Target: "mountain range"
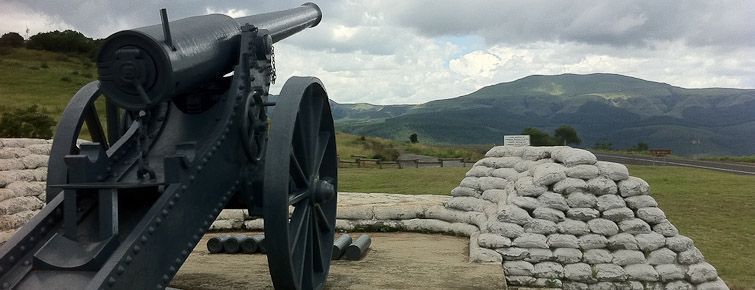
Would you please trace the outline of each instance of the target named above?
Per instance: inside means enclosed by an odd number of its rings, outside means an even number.
[[[414,105],[341,104],[330,102],[337,129],[354,134],[376,136],[406,141],[411,133],[417,133],[420,142],[444,144],[500,144],[503,135],[519,134],[526,127],[534,127],[550,132],[563,124],[576,128],[582,141],[580,147],[591,147],[596,143],[611,143],[615,149],[628,148],[640,142],[648,143],[651,148],[667,148],[679,155],[755,155],[755,90],[720,88],[689,89],[617,74],[590,74],[534,75],[485,87],[466,95]]]

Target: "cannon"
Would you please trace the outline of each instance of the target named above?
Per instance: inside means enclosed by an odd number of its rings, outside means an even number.
[[[215,14],[168,21],[166,10],[161,10],[162,24],[116,32],[104,41],[97,55],[98,80],[81,87],[64,110],[55,133],[49,158],[45,207],[0,248],[0,289],[144,289],[165,288],[223,208],[248,208],[250,215],[264,218],[267,257],[274,287],[281,289],[322,289],[328,274],[334,235],[337,198],[337,168],[335,135],[327,93],[321,81],[313,77],[293,77],[286,82],[273,102],[268,91],[276,77],[273,44],[320,22],[322,14],[317,4],[308,3],[292,9],[238,18]],[[92,142],[79,141],[90,137]]]

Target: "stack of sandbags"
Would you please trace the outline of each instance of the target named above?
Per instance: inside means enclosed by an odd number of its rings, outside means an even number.
[[[220,213],[216,219],[210,227],[210,230],[215,231],[222,231],[241,230],[245,229],[244,226],[244,221],[250,219],[248,214],[248,210],[244,209],[223,209]]]
[[[0,139],[0,243],[3,243],[11,237],[16,230],[22,226],[44,206],[46,196],[45,192],[47,171],[47,162],[51,144],[50,140],[36,139]]]
[[[680,235],[651,196],[649,185],[641,179],[629,176],[627,168],[621,164],[597,161],[596,157],[588,151],[566,147],[512,147],[503,146],[492,148],[469,172],[459,187],[453,190],[448,206],[458,209],[485,213],[488,218],[487,225],[477,238],[479,246],[500,254],[509,285],[549,287],[562,287],[566,289],[727,289],[713,266],[705,262],[702,255],[689,238]]]

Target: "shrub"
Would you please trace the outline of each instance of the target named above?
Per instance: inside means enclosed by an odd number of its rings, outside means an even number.
[[[396,148],[394,148],[392,144],[388,144],[377,141],[370,140],[364,143],[364,149],[371,150],[375,153],[370,157],[374,159],[387,160],[395,160],[399,157],[400,153]]]
[[[26,44],[27,48],[41,50],[69,53],[88,53],[95,49],[95,41],[85,36],[79,32],[71,30],[60,31],[56,30],[56,31],[40,33],[30,37]]]
[[[19,34],[15,32],[10,32],[3,34],[0,38],[0,46],[11,47],[22,47],[24,44],[24,38]]]
[[[416,133],[412,133],[409,137],[410,142],[413,143],[418,143],[418,135]]]
[[[12,138],[37,138],[48,139],[52,137],[52,129],[55,124],[54,119],[48,115],[47,111],[35,105],[32,106],[24,108],[19,108],[2,113],[0,117],[0,136]]]
[[[49,66],[47,62],[42,62],[40,66],[40,68],[49,68]]]
[[[521,133],[523,135],[530,135],[530,144],[533,146],[548,146],[556,144],[553,138],[547,133],[537,128],[529,127],[524,129]]]
[[[629,151],[631,151],[644,152],[649,150],[649,146],[648,144],[643,142],[640,142],[636,145],[630,148]]]
[[[566,146],[567,145],[574,144],[578,145],[581,143],[581,139],[578,136],[577,131],[573,127],[566,125],[562,125],[554,131],[554,141],[556,145],[562,145]]]

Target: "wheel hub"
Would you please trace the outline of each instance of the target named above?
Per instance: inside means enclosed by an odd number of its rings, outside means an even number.
[[[335,196],[336,192],[335,187],[331,181],[325,179],[321,180],[315,180],[315,184],[313,192],[314,200],[315,202],[319,203],[327,201],[331,199]]]

